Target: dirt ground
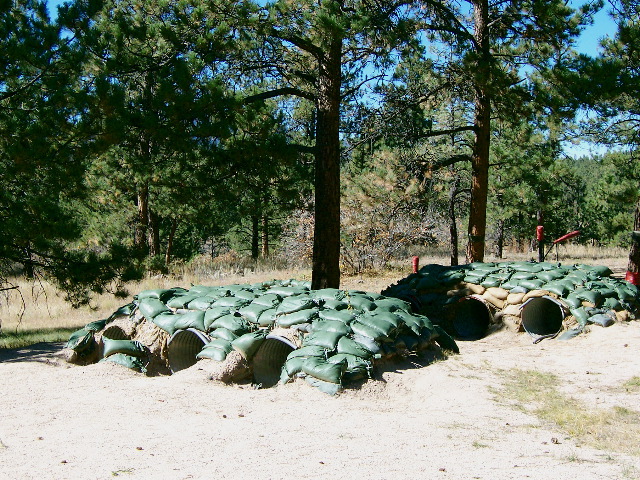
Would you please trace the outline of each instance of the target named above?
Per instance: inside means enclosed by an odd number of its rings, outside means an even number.
[[[68,365],[60,356],[61,344],[40,344],[27,349],[0,351],[0,479],[104,479],[118,477],[134,479],[314,479],[318,478],[393,479],[606,479],[640,478],[640,458],[592,448],[500,397],[507,373],[518,369],[554,373],[562,379],[562,393],[584,402],[591,408],[605,410],[617,406],[640,410],[640,391],[622,388],[625,382],[640,375],[640,321],[604,327],[592,327],[590,332],[568,341],[546,340],[534,345],[527,335],[500,331],[476,342],[460,342],[461,354],[423,366],[406,364],[377,373],[374,379],[332,398],[301,381],[258,391],[249,385],[229,386],[209,381],[198,365],[169,377],[147,377],[114,364],[97,364],[84,367]]]

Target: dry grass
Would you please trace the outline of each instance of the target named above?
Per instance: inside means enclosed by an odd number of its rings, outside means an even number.
[[[560,380],[555,375],[534,371],[516,371],[505,373],[506,379],[504,388],[496,392],[502,400],[509,400],[515,403],[516,408],[534,414],[544,422],[557,426],[575,441],[586,444],[604,451],[617,452],[636,456],[640,455],[640,412],[621,407],[614,407],[610,409],[594,409],[588,408],[580,402],[561,393],[559,389]]]

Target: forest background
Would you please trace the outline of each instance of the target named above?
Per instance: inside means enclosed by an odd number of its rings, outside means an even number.
[[[188,265],[233,262],[244,267],[312,265],[314,287],[338,286],[341,272],[360,273],[436,246],[448,250],[451,263],[482,260],[487,250],[501,258],[505,248],[521,251],[534,247],[536,226],[543,223],[548,240],[579,229],[581,244],[631,248],[630,271],[639,252],[632,232],[640,230],[638,210],[638,127],[640,6],[636,0],[596,1],[579,6],[559,1],[490,1],[280,0],[271,3],[210,0],[78,0],[57,5],[31,0],[0,1],[0,40],[4,57],[0,63],[0,277],[2,289],[14,289],[19,276],[51,279],[76,306],[87,302],[92,293],[107,290],[123,296],[126,281]],[[610,18],[611,33],[591,56],[577,50],[579,37],[600,10]],[[576,142],[588,142],[597,154],[569,147]]]

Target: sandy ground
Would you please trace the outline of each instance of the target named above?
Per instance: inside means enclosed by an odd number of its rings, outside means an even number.
[[[555,373],[563,379],[563,392],[596,408],[619,406],[640,410],[640,393],[621,388],[624,382],[640,374],[640,321],[605,328],[593,327],[590,333],[568,341],[546,340],[535,346],[527,335],[499,332],[479,341],[460,343],[461,354],[420,367],[407,364],[376,373],[376,378],[332,398],[301,381],[258,391],[249,385],[228,386],[208,381],[204,371],[195,366],[169,377],[147,377],[111,363],[82,367],[69,365],[60,357],[60,344],[40,344],[25,350],[0,351],[0,479],[104,479],[118,477],[134,479],[313,479],[320,478],[387,479],[611,479],[640,478],[640,458],[587,447],[500,398],[499,391],[505,380],[505,371],[534,370]]]

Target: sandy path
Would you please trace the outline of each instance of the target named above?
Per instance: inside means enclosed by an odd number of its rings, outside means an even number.
[[[134,479],[318,479],[322,478],[393,479],[601,479],[640,478],[640,458],[580,446],[560,431],[504,403],[494,394],[504,381],[504,371],[533,369],[557,374],[565,380],[563,391],[597,408],[623,406],[640,410],[640,393],[628,392],[620,386],[629,379],[640,374],[640,321],[606,328],[594,327],[590,333],[566,342],[546,340],[535,346],[527,336],[501,332],[475,342],[461,343],[461,354],[422,368],[403,368],[378,373],[377,379],[332,398],[301,382],[258,391],[248,386],[227,386],[210,383],[196,366],[169,377],[148,378],[116,365],[102,364],[81,367],[66,365],[52,345],[40,345],[41,350],[0,352],[0,479],[104,479],[118,477]]]

